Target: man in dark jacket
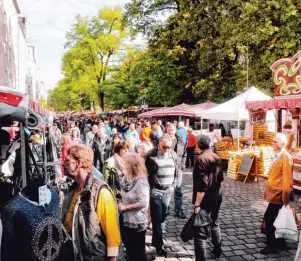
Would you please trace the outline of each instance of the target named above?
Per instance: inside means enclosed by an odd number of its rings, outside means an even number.
[[[163,233],[169,205],[175,186],[175,180],[178,172],[177,161],[177,155],[172,149],[172,138],[167,134],[163,134],[157,147],[151,150],[147,153],[145,162],[148,173],[148,177],[151,191],[150,204],[150,209],[153,228],[152,244],[156,249],[158,256],[165,256],[167,251],[163,249]]]
[[[178,173],[175,191],[175,208],[176,216],[182,219],[183,219],[187,218],[183,211],[182,206],[183,193],[182,192],[182,174],[186,164],[186,146],[185,144],[176,133],[176,128],[174,124],[169,124],[167,128],[167,132],[170,136],[172,139],[172,148],[175,152],[177,155],[177,161]]]
[[[212,219],[211,232],[212,243],[214,247],[213,250],[215,257],[219,258],[222,252],[221,247],[221,236],[219,224],[217,222],[220,207],[222,201],[221,184],[223,180],[223,175],[220,158],[210,150],[210,138],[207,136],[202,134],[198,136],[198,147],[200,151],[200,155],[199,155],[193,171],[193,198],[192,202],[194,205],[194,212],[199,213],[200,209],[206,210]],[[201,261],[205,260],[206,254],[206,239],[203,238],[201,233],[196,233],[194,238],[196,261]]]
[[[104,171],[103,169],[105,161],[111,156],[112,142],[112,141],[111,137],[107,136],[105,128],[101,127],[95,135],[92,145],[92,149],[94,153],[94,165],[96,169],[103,173]]]

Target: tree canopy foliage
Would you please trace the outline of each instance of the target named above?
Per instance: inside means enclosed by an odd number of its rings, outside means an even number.
[[[61,105],[73,109],[83,104],[86,100],[93,101],[98,100],[101,108],[104,108],[104,91],[103,86],[109,73],[110,63],[114,57],[118,55],[126,37],[126,32],[122,23],[122,9],[118,7],[110,9],[108,8],[101,9],[97,16],[89,18],[78,15],[75,22],[70,30],[66,35],[67,41],[65,46],[67,50],[62,60],[62,70],[64,77],[58,84],[57,88],[49,96],[53,96],[55,101],[61,102],[67,100]],[[72,106],[73,94],[81,101],[80,105],[75,102]],[[63,99],[57,100],[61,95]]]
[[[132,0],[126,6],[122,17],[121,9],[101,10],[99,17],[90,19],[79,17],[67,36],[68,51],[63,58],[63,70],[65,77],[56,88],[61,90],[62,96],[68,92],[71,99],[80,94],[88,95],[91,101],[105,97],[106,107],[117,108],[139,104],[139,98],[146,98],[146,102],[151,105],[176,104],[183,102],[192,103],[208,100],[219,101],[235,96],[236,92],[253,85],[262,89],[269,93],[273,93],[270,67],[276,60],[294,55],[301,48],[301,5],[298,0],[246,0],[218,1],[202,0]],[[143,33],[147,38],[147,49],[127,48],[122,54],[118,53],[128,30],[124,27],[131,29],[132,33]],[[113,34],[108,33],[115,15],[103,16],[101,14],[113,12],[117,16]],[[111,66],[108,62],[116,54],[121,62]],[[61,97],[66,99],[65,105],[71,100],[66,97]]]

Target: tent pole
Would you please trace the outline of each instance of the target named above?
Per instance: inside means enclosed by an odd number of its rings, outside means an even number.
[[[240,140],[240,122],[238,119],[238,136],[237,140],[238,146],[238,150],[239,152]]]
[[[22,183],[22,188],[26,187],[27,183],[26,170],[27,172],[26,165],[26,158],[25,141],[25,136],[24,123],[22,122],[20,122],[20,147],[21,161],[21,165]]]

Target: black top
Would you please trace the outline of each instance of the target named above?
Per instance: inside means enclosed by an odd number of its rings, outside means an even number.
[[[193,171],[193,196],[192,203],[195,204],[197,192],[205,192],[205,195],[201,203],[201,208],[211,211],[219,207],[222,201],[221,184],[224,179],[221,165],[221,161],[219,157],[209,149],[204,151],[199,155]]]

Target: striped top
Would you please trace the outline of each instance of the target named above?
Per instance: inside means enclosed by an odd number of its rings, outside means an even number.
[[[159,151],[158,152],[157,156],[155,159],[156,164],[157,162],[158,167],[158,171],[156,180],[156,184],[164,186],[170,186],[172,185],[174,181],[175,169],[175,163],[170,152],[166,155],[165,155]]]

